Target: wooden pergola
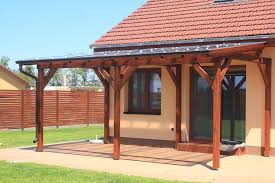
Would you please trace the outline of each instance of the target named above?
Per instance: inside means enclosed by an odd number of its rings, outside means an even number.
[[[36,81],[36,116],[37,138],[37,151],[42,152],[44,147],[43,142],[43,90],[57,70],[61,68],[84,68],[93,69],[101,81],[105,88],[104,131],[104,142],[109,144],[109,91],[111,86],[114,91],[114,130],[113,145],[114,143],[113,158],[117,161],[120,157],[120,93],[121,89],[139,66],[150,65],[165,66],[176,88],[176,131],[175,144],[181,143],[181,73],[182,64],[191,64],[200,76],[206,80],[213,90],[213,169],[218,169],[220,166],[220,139],[221,133],[220,129],[221,123],[221,85],[224,77],[228,70],[233,59],[256,63],[257,64],[263,79],[265,86],[265,136],[264,155],[269,157],[270,151],[271,106],[271,59],[262,57],[261,56],[262,51],[266,45],[265,42],[253,42],[249,43],[239,43],[217,44],[193,46],[171,47],[168,48],[140,49],[120,51],[108,51],[97,53],[93,55],[85,57],[80,57],[48,59],[32,60],[17,61],[21,72],[35,79]],[[25,72],[23,68],[24,65],[37,65],[38,76],[32,76]],[[213,64],[216,69],[216,73],[213,79],[201,65],[203,63]]]

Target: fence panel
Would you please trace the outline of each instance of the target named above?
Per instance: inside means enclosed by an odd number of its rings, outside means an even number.
[[[103,123],[104,115],[104,92],[93,92],[79,91],[75,92],[69,91],[44,91],[44,126],[60,126],[82,124],[86,124]],[[7,129],[27,128],[35,126],[35,91],[0,91],[0,129]]]

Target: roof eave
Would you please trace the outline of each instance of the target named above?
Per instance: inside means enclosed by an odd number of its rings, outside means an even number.
[[[231,37],[215,38],[195,39],[186,40],[170,41],[149,42],[140,43],[120,44],[101,45],[93,44],[90,45],[90,48],[94,50],[94,52],[108,51],[113,50],[136,49],[141,48],[159,47],[168,46],[176,46],[180,45],[182,46],[191,45],[195,45],[209,43],[216,43],[237,42],[258,41],[264,41],[272,39],[275,39],[275,34],[270,34],[266,35],[255,35],[247,36]]]

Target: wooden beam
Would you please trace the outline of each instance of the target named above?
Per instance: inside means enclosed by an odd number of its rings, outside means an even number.
[[[201,64],[196,63],[198,64],[192,64],[193,67],[200,76],[208,82],[209,86],[212,86],[213,85],[213,81],[209,75],[207,73],[200,65]]]
[[[98,58],[94,58],[88,59],[86,58],[70,60],[63,59],[65,60],[49,60],[41,61],[37,63],[32,63],[38,65],[42,68],[44,69],[53,68],[92,68],[101,67],[124,66],[129,66],[152,65],[156,65],[163,66],[179,64],[193,64],[195,59],[197,64],[198,63],[211,63],[213,62],[212,57],[211,57],[207,54],[172,54],[174,55],[152,56],[139,56],[135,57],[135,56],[127,58],[123,57],[114,58],[114,59]]]
[[[264,83],[267,88],[268,85],[268,77],[266,73],[266,64],[258,63],[257,62],[258,68],[259,70],[263,79]]]
[[[176,146],[175,146],[177,150],[177,146],[179,142],[180,143],[182,138],[181,137],[181,115],[182,107],[181,103],[182,99],[181,93],[182,95],[182,82],[181,84],[182,78],[182,65],[176,65],[176,83],[175,81],[176,89],[176,142]]]
[[[213,91],[213,143],[213,169],[219,169],[220,167],[220,149],[221,129],[221,102],[222,82],[224,77],[229,68],[231,61],[230,59],[225,59],[223,64],[220,63],[222,62],[217,62],[216,61],[215,66],[217,70],[213,81],[209,75],[200,65],[201,64],[192,64],[194,68],[201,77],[206,80]]]
[[[222,78],[221,82],[222,81],[229,68],[230,65],[232,61],[231,59],[227,59],[227,57],[224,61],[223,65],[222,66],[221,76],[220,77]]]
[[[209,55],[212,57],[234,57],[235,55],[242,54],[242,53],[256,51],[254,52],[260,51],[260,53],[265,46],[265,43],[258,43],[256,44],[244,45],[231,47],[230,49],[228,48],[219,48],[212,51],[211,51]]]
[[[113,77],[109,74],[111,73],[109,73],[104,69],[101,67],[98,68],[98,69],[100,73],[103,77],[106,81],[107,80],[112,87],[115,88],[115,85]]]
[[[99,72],[99,68],[94,68],[94,71],[97,76],[101,82],[104,87],[108,84],[108,81],[106,80],[105,79],[102,75],[100,71]]]
[[[216,72],[216,75],[213,84],[213,133],[213,169],[219,169],[220,167],[220,136],[221,118],[221,77],[221,73],[222,69],[220,68],[218,68]]]
[[[220,167],[220,150],[221,130],[221,98],[222,86],[222,82],[227,71],[228,71],[231,61],[230,59],[225,59],[224,63],[221,65],[217,67],[217,69],[212,88],[213,90],[213,169],[219,169]]]
[[[104,87],[104,143],[107,144],[108,144],[110,140],[109,137],[109,107],[110,103],[109,99],[110,93],[110,86],[107,80],[105,80],[98,68],[94,68],[94,71],[100,80]],[[110,73],[110,69],[105,70],[109,73]]]
[[[121,81],[120,81],[118,86],[120,90],[122,88],[133,74],[135,71],[137,67],[135,66],[126,66],[123,76],[121,79]]]
[[[270,152],[271,130],[271,82],[271,59],[264,59],[264,62],[260,63],[258,63],[258,67],[262,77],[264,81],[265,87],[265,131],[264,138],[265,136],[264,152],[264,156],[268,157],[270,156]]]
[[[107,144],[108,144],[110,140],[109,137],[110,132],[109,131],[109,113],[110,99],[109,101],[110,91],[109,84],[107,83],[104,87],[104,143]]]
[[[175,85],[175,87],[177,83],[176,74],[174,72],[172,67],[170,66],[166,66],[166,70],[167,70],[170,76],[170,77]]]
[[[119,160],[120,158],[120,91],[119,84],[121,79],[120,70],[121,68],[119,66],[115,66],[114,69],[114,137],[113,141],[114,145],[113,159],[115,160]]]
[[[37,152],[43,152],[44,148],[43,139],[43,102],[43,95],[44,77],[44,69],[42,69],[38,67],[38,78],[36,86],[36,116],[37,134]]]
[[[56,73],[57,69],[49,69],[49,70],[45,76],[44,75],[44,80],[43,89],[44,89],[54,75]]]

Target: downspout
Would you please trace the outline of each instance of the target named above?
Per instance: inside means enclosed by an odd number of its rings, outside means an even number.
[[[19,66],[19,70],[21,73],[34,79],[36,83],[36,90],[38,87],[37,88],[38,83],[38,78],[35,76],[30,74],[23,70],[23,65],[20,64]],[[33,143],[37,143],[38,131],[38,124],[36,119],[36,127],[35,140],[34,138]],[[37,106],[37,101],[38,103],[37,94],[36,96],[36,106]],[[37,109],[38,111],[37,107],[36,108],[36,114],[38,113]],[[37,117],[36,118],[37,120]]]

